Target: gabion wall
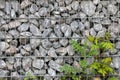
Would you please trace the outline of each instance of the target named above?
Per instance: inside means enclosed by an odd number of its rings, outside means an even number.
[[[22,80],[22,77],[24,77],[25,73],[29,71],[30,72],[36,75],[41,76],[45,76],[45,80],[59,80],[59,76],[63,75],[62,74],[59,68],[65,63],[67,63],[73,65],[77,67],[78,61],[79,59],[80,61],[80,56],[74,52],[72,48],[69,44],[69,40],[73,39],[79,40],[82,44],[86,35],[90,35],[99,37],[104,35],[106,31],[109,31],[112,36],[112,38],[111,38],[115,44],[115,48],[114,51],[104,53],[111,56],[113,56],[113,60],[111,66],[115,68],[116,72],[117,75],[120,71],[120,16],[120,10],[119,3],[120,5],[120,0],[85,0],[31,0],[0,0],[0,77],[18,77],[20,78],[17,78]],[[88,63],[90,63],[91,59],[92,58],[88,58]]]

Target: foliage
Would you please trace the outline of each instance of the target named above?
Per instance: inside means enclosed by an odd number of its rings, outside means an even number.
[[[29,72],[27,72],[25,77],[24,80],[35,80],[37,78]]]
[[[106,80],[117,80],[119,79],[115,77],[111,77]]]
[[[104,59],[103,60],[98,62],[94,62],[91,64],[90,65],[91,70],[92,69],[97,73],[101,74],[103,77],[110,73],[113,73],[113,68],[111,66],[110,68],[111,58],[106,58]]]
[[[80,54],[81,57],[82,55],[82,60],[80,60],[79,64],[81,67],[81,69],[77,69],[74,67],[68,64],[66,64],[61,67],[61,71],[65,72],[65,76],[64,79],[61,80],[66,80],[66,76],[69,77],[69,75],[73,75],[71,76],[72,78],[72,80],[76,80],[83,79],[87,80],[89,79],[84,79],[86,78],[81,75],[87,75],[87,71],[85,71],[89,68],[90,68],[92,72],[93,70],[95,74],[99,74],[103,76],[103,77],[109,74],[112,74],[114,71],[112,67],[111,68],[110,64],[112,60],[111,57],[106,57],[105,59],[102,55],[102,53],[106,52],[104,51],[112,50],[114,48],[114,44],[110,41],[110,34],[107,32],[104,37],[99,37],[99,38],[97,37],[89,36],[85,39],[84,44],[80,44],[80,43],[74,40],[71,40],[70,43],[73,48],[73,50],[74,50]],[[93,64],[92,62],[89,66],[87,63],[87,57],[90,57],[88,56],[93,56],[95,58]],[[75,74],[79,73],[81,76],[81,78],[80,78]]]

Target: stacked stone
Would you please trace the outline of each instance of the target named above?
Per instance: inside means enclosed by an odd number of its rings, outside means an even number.
[[[8,76],[12,76],[14,77],[23,75],[28,71],[36,75],[44,75],[46,80],[54,80],[52,79],[58,80],[59,79],[54,76],[58,75],[62,75],[59,68],[65,63],[70,64],[74,66],[79,67],[78,65],[79,63],[77,58],[65,58],[62,56],[74,56],[79,55],[74,52],[74,51],[69,43],[72,37],[73,38],[79,38],[75,40],[77,40],[83,43],[85,39],[80,39],[80,37],[84,37],[90,35],[98,37],[104,36],[105,32],[109,31],[112,37],[111,40],[113,40],[115,44],[115,48],[114,51],[109,52],[111,51],[105,53],[105,54],[110,55],[120,55],[120,30],[119,5],[120,1],[118,0],[107,0],[109,1],[91,0],[86,1],[78,0],[9,0],[0,0],[0,65],[0,77]],[[120,57],[114,57],[111,66],[114,67],[119,73],[120,67]],[[88,57],[88,63],[90,63],[91,58],[90,60]],[[28,57],[28,56],[32,56],[33,57]],[[49,78],[46,76],[50,76]]]

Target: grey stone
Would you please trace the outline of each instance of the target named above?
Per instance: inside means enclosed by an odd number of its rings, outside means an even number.
[[[27,22],[28,20],[26,15],[24,14],[23,14],[18,17],[20,18],[19,21],[22,22]]]
[[[100,3],[100,0],[93,0],[93,3],[96,5]]]
[[[28,30],[30,25],[28,23],[24,23],[18,27],[18,29],[20,32],[25,31],[27,31]]]
[[[78,10],[80,6],[79,7],[79,2],[77,1],[73,1],[71,5],[73,9],[74,10]]]
[[[95,31],[92,27],[90,30],[90,35],[95,37],[97,33]]]
[[[53,45],[54,48],[58,48],[61,47],[60,43],[58,42],[54,42]]]
[[[32,45],[28,44],[22,47],[25,49],[25,50],[30,52],[31,50],[31,46]]]
[[[30,8],[30,12],[32,13],[36,13],[34,12],[38,11],[38,8],[36,4],[32,4]]]
[[[25,71],[28,71],[30,68],[32,63],[32,59],[30,58],[24,58],[22,61],[22,66]]]
[[[30,39],[30,44],[33,49],[35,49],[38,45],[39,47],[40,41],[41,43],[40,39],[36,39],[35,37],[31,37],[34,39]]]
[[[57,55],[54,48],[50,48],[48,52],[48,55],[51,57],[57,57]]]
[[[74,51],[72,47],[73,46],[67,46],[67,49],[68,55],[72,56],[72,54],[73,56],[75,52]]]
[[[32,23],[30,26],[30,32],[35,36],[41,36],[40,30],[34,25]]]
[[[12,8],[15,10],[16,13],[20,8],[20,3],[17,1],[11,1]]]
[[[117,42],[116,45],[115,45],[117,49],[120,49],[120,42]]]
[[[26,51],[27,50],[21,49],[20,48],[20,53],[23,55],[29,55],[31,53]]]
[[[119,51],[116,49],[114,49],[110,51],[110,54],[114,55]]]
[[[75,32],[79,26],[79,25],[77,21],[73,21],[70,25],[73,32]]]
[[[113,60],[113,67],[117,69],[119,69],[120,67],[120,58],[118,57],[114,57]]]
[[[46,56],[47,52],[41,45],[39,48],[39,54],[36,54],[36,55],[44,57]]]
[[[21,38],[24,37],[31,37],[32,35],[32,33],[25,31],[27,32],[21,32],[20,34]]]
[[[6,8],[5,7],[5,0],[1,0],[0,3],[0,9]]]
[[[9,63],[9,62],[6,62],[7,68],[7,69],[11,71],[14,70],[13,66],[14,65]]]
[[[57,36],[58,37],[62,37],[63,35],[60,28],[60,25],[56,25],[54,28],[54,31]]]
[[[97,35],[95,36],[98,37],[104,37],[106,32],[106,30],[102,29],[104,30],[99,31]]]
[[[115,15],[116,14],[118,10],[117,6],[113,5],[114,4],[109,4],[107,7],[109,13],[113,15]]]
[[[9,32],[8,33],[15,37],[19,37],[20,34],[19,33],[17,30],[9,30]]]
[[[15,63],[15,59],[13,58],[7,58],[6,61],[7,59],[8,63],[13,64]]]
[[[82,11],[88,15],[89,16],[93,16],[91,15],[95,14],[96,7],[93,3],[92,1],[82,1],[81,4]]]
[[[45,75],[46,74],[46,70],[41,69],[43,70],[41,70],[33,69],[34,74],[37,75]]]
[[[47,39],[45,39],[41,41],[42,45],[45,49],[48,49],[52,47],[52,43]]]
[[[36,26],[39,26],[39,24],[37,20],[35,19],[31,19],[28,21]]]
[[[43,23],[43,25],[45,28],[49,28],[51,23],[51,20],[49,19],[45,19]]]
[[[1,69],[3,69],[7,67],[6,63],[2,60],[0,60],[0,65],[1,63],[0,68]]]
[[[120,28],[119,24],[114,23],[112,24],[108,27],[108,29],[109,31],[114,33],[117,34],[120,32]]]
[[[44,64],[44,61],[40,59],[35,59],[34,61],[33,59],[32,65],[34,68],[39,69],[43,68]]]
[[[67,52],[66,48],[62,47],[56,49],[56,53],[57,53],[62,56],[65,56],[63,55],[67,54]]]
[[[14,64],[14,68],[18,70],[21,68],[22,64],[20,59],[16,59],[16,60]],[[15,55],[16,57],[21,55]]]
[[[79,22],[79,28],[82,32],[85,28],[85,27],[83,23],[81,22]]]
[[[65,0],[65,3],[69,5],[72,1],[73,0]]]
[[[25,0],[23,1],[22,1],[21,5],[21,9],[23,9],[27,7],[32,4],[30,1],[31,0]]]
[[[57,41],[58,40],[57,36],[53,33],[50,34],[50,39],[48,40],[53,41]]]
[[[49,67],[48,72],[49,75],[54,77],[55,75],[56,77],[56,71],[50,68]]]
[[[16,18],[15,10],[13,8],[11,11],[11,16],[12,18]]]
[[[42,37],[48,37],[50,34],[52,30],[51,28],[49,29],[45,29],[42,35]]]
[[[8,30],[9,26],[8,24],[5,24],[1,26],[1,29],[6,30]]]
[[[100,24],[94,24],[94,29],[97,31],[101,31],[102,29],[102,25]]]
[[[60,69],[61,65],[57,64],[55,61],[51,60],[48,65],[51,66],[49,67],[55,70],[60,71]]]
[[[8,76],[9,72],[8,70],[4,70],[0,69],[0,77],[3,77]]]
[[[9,2],[6,2],[5,5],[5,11],[8,15],[9,13],[10,15],[11,5]]]
[[[68,39],[61,39],[60,42],[61,45],[65,47],[66,46],[68,45]]]
[[[18,79],[19,76],[18,72],[11,72],[11,77],[14,77],[14,79]]]
[[[47,8],[43,7],[38,10],[40,11],[38,11],[40,16],[46,16],[48,12],[47,13]]]
[[[0,42],[0,51],[5,51],[8,47],[9,49],[9,44],[6,42],[2,42],[4,41]]]
[[[15,28],[21,25],[21,22],[20,22],[16,20],[9,23],[9,29]]]
[[[18,50],[15,46],[10,46],[10,48],[6,49],[5,53],[6,51],[6,55],[12,55],[18,52],[16,51]]]

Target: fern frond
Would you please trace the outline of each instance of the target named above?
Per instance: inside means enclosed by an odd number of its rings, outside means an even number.
[[[82,55],[84,54],[81,54],[85,52],[83,51],[85,51],[83,47],[81,46],[80,45],[77,41],[73,40],[71,40],[70,43],[75,51],[76,51]]]
[[[105,50],[111,49],[112,50],[114,46],[114,44],[110,42],[101,42],[100,45],[101,48]]]

